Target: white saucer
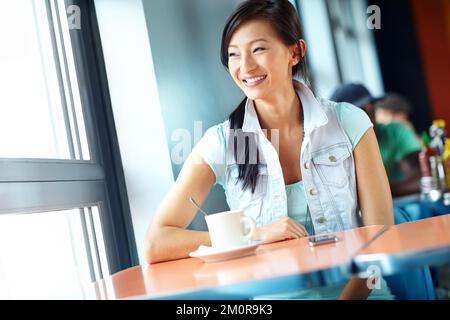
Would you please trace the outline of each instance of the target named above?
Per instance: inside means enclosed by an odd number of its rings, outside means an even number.
[[[216,249],[212,247],[206,246],[200,246],[197,250],[190,253],[189,256],[199,258],[205,262],[217,262],[247,256],[254,254],[257,247],[262,244],[262,241],[253,241],[251,244],[233,248],[225,249]]]

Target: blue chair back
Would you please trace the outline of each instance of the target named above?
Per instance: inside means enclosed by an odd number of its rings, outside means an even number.
[[[436,299],[436,294],[434,290],[432,279],[429,267],[423,267],[416,269],[403,271],[402,273],[384,277],[391,291],[395,296],[397,300],[432,300]],[[399,207],[394,207],[394,218],[395,224],[399,224],[409,222],[412,220],[411,219],[406,211]]]

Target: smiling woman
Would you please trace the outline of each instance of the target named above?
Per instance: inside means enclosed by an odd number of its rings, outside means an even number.
[[[257,229],[252,239],[270,242],[299,238],[314,234],[330,233],[370,224],[392,224],[393,217],[389,186],[370,120],[364,112],[349,104],[336,103],[315,97],[308,86],[305,62],[306,44],[303,39],[297,12],[288,0],[246,0],[229,17],[222,34],[221,59],[236,84],[246,96],[226,121],[210,128],[196,146],[186,161],[175,184],[156,213],[148,230],[145,246],[145,256],[149,263],[185,257],[199,246],[211,244],[208,232],[185,230],[196,214],[188,199],[192,196],[202,204],[213,184],[223,186],[231,210],[242,210],[256,221]],[[289,295],[290,298],[366,298],[371,293],[364,279],[353,279],[347,283]],[[384,284],[383,290],[370,295],[389,298],[389,291]],[[277,136],[278,145],[273,144],[272,134]],[[379,190],[373,195],[372,189]],[[302,82],[295,80],[298,76]]]

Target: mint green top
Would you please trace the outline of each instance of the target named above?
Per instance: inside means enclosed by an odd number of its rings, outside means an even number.
[[[380,150],[383,161],[389,180],[394,181],[401,180],[403,177],[402,171],[400,170],[399,161],[410,153],[420,151],[421,147],[413,131],[401,122],[393,122],[388,124],[377,124],[376,128],[376,132]]]
[[[303,181],[299,181],[295,183],[285,186],[286,192],[287,202],[288,216],[295,220],[304,226],[309,234],[313,236],[314,232],[312,225],[307,218],[307,203]]]

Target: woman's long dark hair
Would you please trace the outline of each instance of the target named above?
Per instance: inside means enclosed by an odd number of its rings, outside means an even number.
[[[298,14],[292,4],[287,0],[247,0],[240,5],[228,19],[225,26],[222,34],[221,51],[221,60],[223,65],[228,69],[228,47],[233,34],[242,24],[251,20],[260,19],[269,21],[277,34],[286,46],[290,46],[299,42],[303,37]],[[242,132],[245,111],[246,97],[229,116],[230,128],[233,133],[230,137],[230,142],[234,144],[234,158],[238,164],[239,171],[238,180],[242,182],[243,190],[250,187],[253,193],[256,187],[258,175],[259,151],[256,155],[256,163],[250,160],[250,154],[249,150],[257,150],[257,144],[256,135]],[[301,59],[300,63],[297,64],[292,67],[292,74],[302,79],[307,82],[308,76],[305,59]],[[239,142],[245,140],[243,153],[238,153]],[[244,138],[238,137],[245,134]]]

